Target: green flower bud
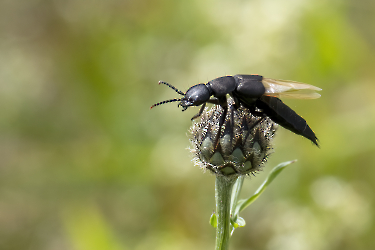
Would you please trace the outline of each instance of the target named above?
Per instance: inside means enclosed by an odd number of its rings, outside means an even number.
[[[195,164],[216,174],[227,176],[252,174],[260,170],[272,150],[271,142],[278,125],[266,116],[255,116],[251,114],[249,109],[241,106],[236,109],[233,98],[227,97],[227,112],[219,105],[215,105],[210,108],[206,108],[202,114],[199,122],[194,123],[190,130],[191,134],[191,142],[193,146],[191,150],[194,155]]]

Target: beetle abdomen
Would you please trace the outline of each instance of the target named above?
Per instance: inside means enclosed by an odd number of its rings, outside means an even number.
[[[283,127],[295,133],[303,136],[311,141],[318,146],[317,138],[315,134],[304,119],[295,112],[285,104],[279,99],[275,97],[267,96],[263,96],[257,100],[256,105],[258,108],[262,109],[264,113],[274,121]]]

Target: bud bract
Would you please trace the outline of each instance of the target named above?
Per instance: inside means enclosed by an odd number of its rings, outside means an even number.
[[[228,176],[237,175],[247,175],[259,171],[269,155],[272,151],[271,143],[278,125],[265,115],[254,116],[249,109],[241,105],[237,108],[232,97],[227,97],[227,107],[223,107],[219,105],[215,105],[210,108],[206,108],[201,115],[199,122],[194,123],[190,130],[191,134],[192,151],[194,155],[194,162],[202,168],[207,169],[216,174]]]

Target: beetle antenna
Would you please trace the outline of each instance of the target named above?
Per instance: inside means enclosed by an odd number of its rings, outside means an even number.
[[[185,95],[185,93],[179,90],[170,84],[166,82],[160,81],[159,80],[159,84],[163,84],[166,85],[171,88],[179,94],[181,95]]]
[[[160,102],[152,105],[150,108],[151,109],[156,106],[160,106],[159,105],[172,102],[181,101],[181,97],[180,99],[172,99]]]

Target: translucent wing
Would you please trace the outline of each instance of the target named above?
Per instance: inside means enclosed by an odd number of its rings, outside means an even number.
[[[263,78],[262,82],[266,90],[265,95],[277,97],[295,98],[300,99],[315,99],[320,97],[320,95],[314,91],[320,91],[321,89],[315,86],[303,83],[293,81],[283,80],[277,80],[269,78]]]
[[[316,99],[320,97],[321,95],[315,92],[309,91],[300,91],[296,90],[298,91],[293,91],[281,93],[265,93],[265,95],[270,96],[281,98],[285,98],[302,99]]]

